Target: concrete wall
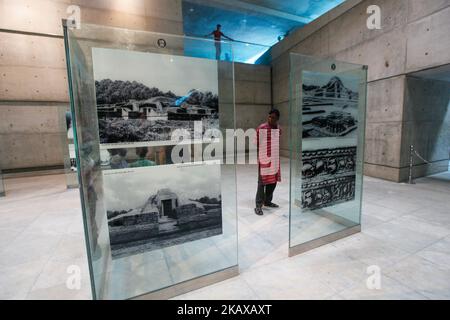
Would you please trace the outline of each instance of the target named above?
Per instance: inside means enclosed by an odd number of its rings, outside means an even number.
[[[0,167],[8,172],[59,167],[63,165],[63,151],[65,147],[65,123],[60,123],[69,103],[64,45],[62,36],[61,19],[67,17],[66,8],[72,4],[81,6],[81,22],[132,29],[178,34],[183,34],[181,0],[52,0],[0,0],[0,153]],[[270,67],[235,63],[236,127],[244,129],[253,128],[263,122],[271,106],[271,78]]]
[[[0,167],[7,171],[58,166],[63,164],[62,155],[64,128],[59,121],[59,112],[64,112],[68,104],[68,93],[65,55],[62,34],[61,19],[68,17],[67,11],[68,5],[78,5],[81,9],[81,22],[125,28],[177,34],[183,34],[181,0],[43,0],[0,0],[0,155]]]
[[[450,38],[447,33],[450,28],[450,0],[366,0],[348,0],[343,4],[288,37],[273,47],[270,53],[272,60],[272,80],[274,105],[286,115],[288,111],[289,87],[289,53],[291,52],[335,59],[369,66],[368,79],[368,87],[365,174],[400,182],[404,163],[402,157],[402,146],[408,141],[403,141],[404,119],[404,97],[407,74],[412,72],[450,63]],[[379,5],[382,12],[382,30],[370,30],[366,27],[367,15],[366,10],[369,5]],[[282,139],[282,153],[286,153],[289,147],[287,134]],[[287,126],[287,119],[283,118],[282,125]]]

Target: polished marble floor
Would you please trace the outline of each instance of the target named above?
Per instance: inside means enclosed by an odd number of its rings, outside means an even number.
[[[366,177],[364,181],[362,232],[352,236],[292,258],[287,258],[289,189],[288,180],[289,171],[288,164],[283,161],[283,182],[276,188],[274,200],[282,207],[276,210],[266,210],[263,217],[256,216],[253,212],[254,195],[256,191],[256,168],[251,166],[238,167],[238,211],[240,276],[178,297],[176,299],[450,299],[450,186],[450,172],[417,180],[415,185],[393,183]],[[0,199],[0,299],[91,299],[89,280],[78,191],[66,190],[64,175],[55,175],[31,178],[6,179],[7,197]],[[81,278],[81,289],[68,289],[67,284],[69,277],[68,266],[80,266]],[[367,288],[369,266],[377,266],[381,272],[381,288],[377,290]]]

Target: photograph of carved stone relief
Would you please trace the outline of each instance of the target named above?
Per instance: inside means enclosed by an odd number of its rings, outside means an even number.
[[[331,76],[327,74],[303,72],[303,104],[302,108],[303,130],[303,138],[342,137],[355,137],[358,126],[358,119],[357,121],[359,93],[358,92],[358,80],[350,77],[345,77]]]
[[[151,168],[140,168],[132,170],[127,169],[104,174],[105,200],[106,205],[111,249],[113,259],[177,245],[187,242],[218,235],[222,233],[222,214],[220,172],[220,165],[214,164],[205,164],[196,166],[162,166]]]
[[[172,132],[176,129],[194,130],[194,121],[202,121],[204,129],[219,128],[218,79],[217,61],[211,60],[171,55],[111,49],[93,48],[93,55],[94,73],[100,140],[102,144],[159,141],[165,141],[170,140]]]
[[[356,147],[342,147],[344,148],[313,150],[315,151],[302,151],[302,158],[303,162],[302,171],[302,208],[312,210],[328,207],[355,199],[356,165]]]

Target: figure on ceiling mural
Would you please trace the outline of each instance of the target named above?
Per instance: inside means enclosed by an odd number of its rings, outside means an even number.
[[[233,39],[225,35],[221,30],[221,26],[222,25],[218,24],[215,30],[205,36],[206,37],[213,35],[215,41],[216,55],[216,60],[220,60],[221,54],[221,43],[222,37],[223,37],[231,41],[235,41]]]

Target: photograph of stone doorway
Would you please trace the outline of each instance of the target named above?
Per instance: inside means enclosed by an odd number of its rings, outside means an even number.
[[[222,212],[220,174],[220,166],[215,164],[206,164],[201,166],[161,166],[130,169],[123,169],[104,172],[105,202],[107,213],[110,245],[113,259],[134,255],[222,234]]]

